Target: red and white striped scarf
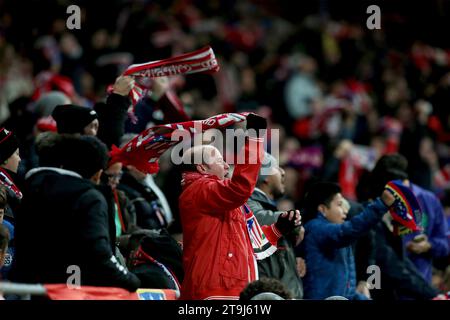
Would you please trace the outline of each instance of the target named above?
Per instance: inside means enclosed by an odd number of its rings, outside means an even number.
[[[0,168],[0,184],[4,186],[15,194],[18,199],[22,199],[22,193],[19,188],[15,185],[13,181],[7,172],[2,168]]]
[[[250,241],[253,248],[254,253],[257,260],[262,260],[268,257],[274,253],[277,249],[267,238],[261,228],[256,218],[253,213],[245,203],[241,208],[246,220],[247,229]]]
[[[219,65],[212,49],[209,45],[205,47],[195,51],[170,58],[139,64],[134,64],[128,67],[123,73],[124,76],[133,76],[136,80],[134,88],[130,92],[130,97],[132,101],[132,106],[129,112],[130,116],[134,116],[134,107],[140,99],[146,95],[151,88],[151,78],[179,75],[183,74],[204,73],[213,73],[219,71]],[[112,86],[109,86],[108,92],[112,92]]]
[[[111,159],[110,163],[121,162],[124,166],[131,165],[143,172],[150,173],[155,173],[159,170],[158,163],[159,158],[166,150],[183,141],[181,140],[172,140],[172,133],[176,130],[184,130],[192,136],[210,129],[227,127],[235,123],[241,122],[245,120],[249,112],[242,113],[229,113],[217,115],[204,120],[189,121],[156,126],[146,129],[120,149],[113,145],[110,153]]]

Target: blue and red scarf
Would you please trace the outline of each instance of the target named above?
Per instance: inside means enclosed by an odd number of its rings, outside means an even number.
[[[394,227],[394,233],[399,235],[409,233],[416,231],[421,231],[420,224],[422,217],[422,210],[416,198],[411,189],[403,185],[402,180],[394,180],[387,183],[385,189],[392,193],[396,200],[389,210],[392,217],[395,222]]]
[[[247,229],[251,244],[257,260],[261,260],[268,257],[274,253],[278,249],[267,239],[253,213],[245,203],[241,208],[246,220]]]

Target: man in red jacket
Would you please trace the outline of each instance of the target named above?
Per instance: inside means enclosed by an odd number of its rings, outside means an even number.
[[[184,170],[182,183],[183,191],[179,199],[181,221],[183,229],[183,261],[185,276],[181,290],[181,299],[238,299],[241,291],[248,283],[258,279],[256,259],[263,259],[276,251],[276,244],[281,235],[290,231],[300,224],[300,212],[292,211],[283,213],[275,224],[260,227],[246,203],[253,191],[257,180],[263,156],[263,139],[249,133],[244,148],[246,163],[236,164],[232,178],[226,179],[230,167],[223,159],[218,149],[212,146],[196,146],[186,151],[183,157]],[[247,128],[249,132],[259,132],[259,129],[266,129],[266,120],[251,113],[247,118]],[[199,164],[188,164],[192,158],[196,159],[196,155],[201,157],[203,162]]]

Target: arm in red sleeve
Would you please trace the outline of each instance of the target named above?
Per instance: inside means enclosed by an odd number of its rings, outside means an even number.
[[[241,206],[248,200],[254,189],[256,184],[259,172],[264,155],[263,139],[253,138],[248,138],[245,144],[243,151],[247,157],[244,164],[236,164],[232,178],[224,180],[209,180],[204,182],[198,189],[196,196],[196,200],[203,205],[206,210],[212,213],[232,210]],[[255,161],[247,161],[251,159]]]

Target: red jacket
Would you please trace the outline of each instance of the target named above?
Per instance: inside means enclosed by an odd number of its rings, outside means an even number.
[[[260,156],[256,164],[236,164],[232,178],[221,180],[215,176],[201,174],[197,172],[183,173],[183,191],[179,199],[180,214],[183,230],[183,263],[185,275],[181,290],[181,299],[238,299],[241,291],[248,283],[258,278],[255,255],[248,234],[246,221],[241,207],[244,205],[253,192],[261,165],[263,147],[260,139],[256,144],[253,139],[253,143],[246,143],[244,152],[256,152],[255,147],[259,148]],[[275,246],[280,234],[273,226],[262,226],[261,228],[269,241]]]

